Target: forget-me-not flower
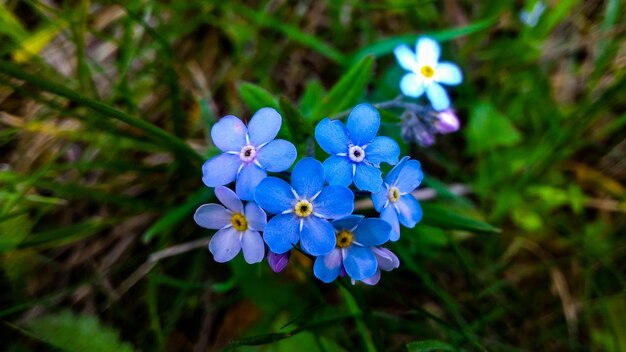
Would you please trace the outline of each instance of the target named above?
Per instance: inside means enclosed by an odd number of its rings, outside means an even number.
[[[316,257],[314,265],[314,275],[324,282],[328,283],[333,281],[339,276],[343,269],[354,280],[363,280],[375,275],[378,269],[378,262],[372,248],[381,245],[389,240],[391,227],[386,221],[376,218],[365,218],[361,215],[351,215],[332,222],[336,236],[336,246],[330,253]]]
[[[205,228],[218,230],[210,240],[209,249],[217,262],[226,262],[231,260],[242,250],[246,262],[250,264],[257,263],[263,260],[265,252],[265,246],[259,232],[264,230],[267,220],[266,214],[255,202],[248,202],[245,206],[235,192],[224,186],[215,187],[215,195],[224,206],[217,204],[205,204],[199,207],[194,215],[194,219],[198,225]]]
[[[391,242],[399,239],[400,235],[399,223],[411,229],[421,220],[423,213],[420,205],[411,193],[414,190],[419,186],[423,178],[423,174],[420,163],[416,160],[409,160],[409,157],[405,157],[386,175],[383,189],[379,193],[372,194],[372,198],[375,209],[381,213],[381,218],[391,224],[393,231],[390,237]]]
[[[267,171],[278,172],[288,169],[293,163],[297,155],[295,146],[288,141],[275,138],[282,124],[282,118],[276,110],[271,108],[262,108],[255,113],[247,126],[238,118],[231,115],[222,118],[211,128],[211,137],[214,143],[223,153],[205,162],[202,168],[203,174],[203,181],[209,188],[228,184],[236,179],[236,193],[242,200],[253,200],[255,187],[267,176]]]
[[[300,241],[301,248],[307,253],[315,256],[327,254],[335,247],[335,236],[333,228],[328,219],[337,219],[351,214],[354,207],[354,193],[346,187],[334,185],[325,186],[324,170],[321,162],[311,158],[304,158],[295,165],[291,177],[291,185],[279,178],[269,177],[262,180],[255,190],[255,199],[258,204],[269,213],[277,214],[268,222],[263,235],[264,239],[271,251],[277,254],[281,254],[291,250],[293,245]]]
[[[361,280],[364,283],[370,285],[376,285],[380,279],[381,274],[381,270],[387,271],[391,271],[396,268],[400,266],[399,260],[395,254],[386,248],[382,247],[372,247],[372,250],[376,258],[378,264],[378,268],[375,274],[368,278]]]
[[[444,110],[450,106],[450,101],[447,93],[441,84],[450,85],[459,85],[462,81],[462,72],[456,64],[448,62],[439,62],[440,54],[440,47],[438,43],[430,38],[424,37],[417,40],[415,53],[406,45],[400,45],[394,49],[394,54],[400,66],[411,72],[404,75],[400,82],[400,88],[403,94],[410,97],[419,97],[425,92],[434,109],[437,110]]]
[[[315,138],[322,149],[332,155],[324,161],[324,169],[327,181],[332,185],[349,186],[353,181],[358,189],[373,192],[378,192],[382,185],[381,171],[379,169],[381,161],[392,165],[397,163],[400,151],[397,143],[391,138],[377,135],[380,125],[380,114],[371,104],[360,104],[353,109],[348,117],[346,126],[340,121],[334,121],[327,118],[323,120],[315,127]]]

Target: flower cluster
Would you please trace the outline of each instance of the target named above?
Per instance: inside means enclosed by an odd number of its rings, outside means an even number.
[[[411,229],[422,217],[421,207],[411,193],[419,186],[423,177],[420,163],[407,157],[399,160],[400,149],[397,143],[389,137],[377,136],[380,125],[380,115],[374,107],[368,104],[360,104],[351,111],[345,124],[337,120],[324,119],[315,127],[315,138],[320,147],[330,155],[323,163],[311,157],[304,157],[295,164],[290,175],[286,172],[296,160],[296,149],[292,143],[275,138],[283,120],[276,110],[269,108],[260,109],[252,118],[247,126],[237,117],[227,115],[214,125],[211,131],[213,142],[223,153],[205,162],[203,169],[203,182],[210,187],[215,187],[215,195],[222,204],[205,204],[198,208],[194,217],[197,225],[217,231],[211,239],[209,249],[217,262],[226,262],[234,258],[241,250],[247,263],[257,263],[266,258],[273,271],[279,272],[287,266],[292,249],[300,250],[314,260],[313,274],[322,281],[328,283],[340,276],[349,276],[353,282],[360,281],[371,286],[379,281],[381,270],[390,271],[399,266],[399,260],[391,251],[383,246],[389,241],[397,241],[400,236],[400,224]],[[370,197],[381,217],[369,218],[354,213],[357,197]],[[382,162],[394,166],[384,177],[380,169]],[[226,186],[235,180],[235,192]],[[268,177],[267,172],[277,173]]]

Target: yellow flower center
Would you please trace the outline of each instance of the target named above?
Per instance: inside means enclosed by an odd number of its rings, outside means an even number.
[[[433,67],[427,65],[423,65],[420,70],[421,74],[427,78],[431,78],[434,74],[435,71],[434,71]]]
[[[349,246],[350,246],[353,241],[353,233],[347,230],[343,230],[336,233],[336,246],[340,248],[345,248]]]
[[[396,187],[392,187],[388,189],[388,193],[387,194],[388,198],[391,203],[394,203],[398,201],[400,197],[400,192],[398,188]]]
[[[248,229],[248,224],[246,219],[243,215],[239,213],[236,213],[232,215],[231,219],[231,223],[234,228],[238,231],[244,231]]]
[[[309,201],[305,200],[301,200],[296,203],[296,204],[294,208],[295,214],[300,217],[306,217],[310,215],[313,211],[313,207],[311,203]]]

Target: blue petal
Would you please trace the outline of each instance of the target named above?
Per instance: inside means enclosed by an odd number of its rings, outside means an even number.
[[[405,193],[409,193],[416,189],[420,185],[422,181],[424,176],[421,167],[420,163],[416,160],[406,160],[403,164],[398,173],[397,180],[393,184],[398,188],[400,192]]]
[[[462,81],[462,74],[460,68],[455,64],[448,62],[442,62],[436,67],[435,72],[433,79],[438,82],[449,85],[459,85]]]
[[[244,166],[237,177],[236,187],[236,192],[240,199],[249,201],[254,200],[254,191],[255,189],[263,179],[267,177],[267,173],[256,165],[251,163]]]
[[[323,188],[320,194],[312,203],[314,212],[328,219],[339,219],[351,214],[354,209],[354,193],[346,187],[342,186],[331,185]]]
[[[434,40],[428,37],[424,37],[417,40],[416,45],[416,53],[418,65],[427,65],[432,67],[436,66],[440,56],[440,47],[438,43]]]
[[[372,250],[377,259],[379,268],[380,270],[389,271],[399,267],[400,263],[398,257],[394,253],[387,249],[382,247],[373,247]]]
[[[380,113],[371,104],[360,104],[353,108],[353,109],[350,113],[347,120],[347,129],[350,141],[355,145],[362,146],[372,141],[378,132],[380,125]]]
[[[391,225],[382,219],[374,218],[365,218],[358,226],[354,232],[354,240],[360,244],[367,247],[372,246],[378,246],[388,241],[392,230]]]
[[[221,263],[230,261],[240,252],[241,246],[241,241],[239,232],[231,227],[217,231],[211,239],[209,243],[209,251],[214,255],[214,260]]]
[[[245,216],[249,226],[252,230],[263,231],[266,225],[267,221],[267,216],[265,212],[259,207],[259,205],[253,202],[248,202],[245,207]]]
[[[238,155],[224,153],[207,160],[202,167],[203,177],[202,179],[206,186],[213,187],[225,185],[235,180],[239,168],[242,162]]]
[[[395,204],[397,208],[398,212],[398,218],[400,223],[405,226],[409,228],[413,228],[421,219],[423,214],[421,207],[418,201],[410,194],[406,194],[401,197]]]
[[[348,215],[348,216],[340,218],[340,219],[332,221],[331,223],[335,229],[335,230],[339,231],[346,230],[352,231],[361,221],[364,217],[363,215]]]
[[[334,185],[349,186],[352,182],[352,164],[347,157],[343,156],[339,156],[333,155],[328,158],[324,161],[323,168],[324,166],[325,177],[329,184]]]
[[[326,283],[330,283],[336,279],[340,272],[342,267],[342,259],[341,250],[336,248],[328,254],[323,256],[319,256],[315,259],[314,268],[314,273],[317,278]]]
[[[388,199],[388,190],[387,188],[383,186],[380,191],[376,193],[372,193],[372,200],[374,207],[376,211],[381,212]]]
[[[322,163],[312,158],[304,158],[297,163],[294,168],[292,174],[291,179],[293,187],[299,196],[307,199],[311,197],[321,190],[324,184],[325,179],[324,176],[324,171]]]
[[[400,88],[402,92],[405,96],[417,98],[423,94],[425,90],[425,86],[424,81],[421,76],[414,73],[406,73],[402,78],[400,82]]]
[[[397,164],[399,157],[400,149],[396,141],[391,138],[383,136],[380,136],[375,138],[367,147],[365,150],[365,159],[379,168],[380,162],[385,162],[391,165]]]
[[[257,160],[265,170],[272,172],[280,172],[288,169],[296,159],[297,153],[295,146],[286,140],[279,139],[272,141],[260,149],[258,151]]]
[[[199,207],[196,211],[194,215],[194,219],[197,224],[202,227],[210,229],[220,229],[230,224],[232,214],[227,211],[222,205],[216,204],[206,204]]]
[[[392,241],[397,241],[400,236],[400,230],[397,211],[394,206],[390,205],[383,209],[380,217],[387,222],[392,226],[392,230],[389,240]]]
[[[237,213],[243,213],[243,204],[238,196],[229,188],[224,186],[220,186],[215,188],[215,194],[219,201],[231,211]]]
[[[347,248],[343,264],[346,271],[351,278],[355,280],[362,280],[371,277],[376,273],[377,267],[377,261],[370,248],[353,245]]]
[[[441,85],[435,82],[431,82],[426,89],[426,93],[428,98],[432,105],[435,110],[440,111],[446,109],[450,106],[450,101],[446,91]]]
[[[360,163],[356,165],[356,171],[354,179],[354,183],[358,189],[374,193],[379,192],[382,186],[383,182],[380,170],[370,165],[364,163]]]
[[[291,250],[298,241],[300,236],[299,227],[300,225],[299,218],[292,214],[280,214],[269,220],[263,233],[263,239],[271,251],[277,254],[282,254]]]
[[[307,253],[314,256],[324,255],[327,254],[335,247],[336,243],[335,231],[329,221],[313,216],[305,217],[302,230],[300,234],[300,243],[303,250]]]
[[[265,255],[265,245],[261,237],[260,233],[256,231],[246,230],[241,239],[241,246],[245,260],[248,264],[252,264],[260,262],[264,259]]]
[[[360,281],[368,285],[375,285],[379,282],[381,275],[381,274],[380,270],[377,270],[375,274],[372,276],[368,278],[362,280]]]
[[[411,71],[416,71],[420,68],[417,65],[415,53],[406,45],[402,44],[404,45],[400,45],[394,49],[394,54],[400,66],[406,70]]]
[[[276,214],[292,208],[295,202],[295,197],[292,191],[292,187],[286,182],[280,179],[273,177],[269,177],[262,180],[255,190],[255,200],[265,211]]]
[[[279,113],[275,109],[266,107],[259,110],[254,114],[249,122],[248,126],[250,141],[251,144],[258,147],[263,144],[271,141],[275,138],[281,127],[282,119]]]
[[[239,118],[229,115],[220,119],[211,129],[211,137],[214,145],[224,152],[231,151],[240,151],[242,147],[246,145],[246,134],[248,130],[243,122]]]
[[[326,118],[319,122],[315,129],[315,139],[322,149],[329,154],[347,153],[349,144],[350,142],[345,127],[341,121],[336,120],[334,121]]]

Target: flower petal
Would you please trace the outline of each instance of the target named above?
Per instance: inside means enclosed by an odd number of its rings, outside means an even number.
[[[423,214],[422,209],[418,201],[410,194],[406,194],[399,199],[395,204],[397,208],[398,212],[398,218],[400,223],[405,226],[409,228],[413,228],[421,219]]]
[[[392,252],[386,248],[380,247],[372,247],[372,250],[377,259],[378,263],[379,269],[386,271],[390,271],[394,269],[399,267],[400,263],[398,257]]]
[[[388,190],[387,188],[383,186],[380,191],[376,193],[372,193],[372,200],[376,211],[381,212],[388,199]]]
[[[450,106],[450,101],[446,91],[441,85],[435,82],[431,82],[426,89],[426,93],[429,100],[434,109],[438,111],[446,109]]]
[[[356,171],[354,179],[354,182],[357,188],[360,190],[368,191],[374,193],[379,192],[382,186],[383,182],[381,174],[381,171],[373,166],[364,163],[360,163],[356,165]]]
[[[289,169],[297,157],[297,152],[295,147],[292,143],[281,139],[270,141],[267,145],[266,145],[258,150],[257,159],[264,169],[270,172],[279,172]]]
[[[304,219],[303,229],[300,234],[300,243],[303,251],[311,255],[316,256],[324,255],[330,252],[336,245],[335,233],[333,228],[329,221],[314,216],[310,216]]]
[[[243,235],[241,241],[241,246],[245,260],[248,264],[252,264],[260,262],[264,259],[265,253],[265,245],[261,236],[258,231],[247,230]]]
[[[240,199],[249,201],[254,200],[254,191],[255,189],[263,179],[267,177],[266,171],[260,168],[256,164],[250,163],[244,166],[237,177],[236,187],[236,192]]]
[[[438,43],[434,40],[430,38],[426,37],[422,37],[417,40],[416,45],[416,52],[417,62],[419,66],[426,65],[433,67],[435,66],[439,60],[440,54],[440,47]]]
[[[292,214],[280,214],[269,220],[263,233],[263,239],[271,251],[277,254],[282,254],[291,250],[298,241],[300,237],[299,228],[299,218]]]
[[[411,71],[417,71],[418,68],[415,54],[408,46],[403,44],[398,46],[394,49],[394,54],[400,66],[406,70]]]
[[[197,224],[202,227],[210,229],[221,229],[230,223],[232,214],[226,210],[226,208],[221,205],[217,204],[204,204],[199,207],[196,211],[194,215],[194,219]]]
[[[404,166],[404,164],[410,159],[407,155],[398,162],[386,176],[385,179],[385,183],[389,185],[394,185],[397,180],[400,172]]]
[[[349,141],[346,129],[344,125],[341,121],[325,118],[319,122],[315,129],[315,139],[322,149],[329,154],[346,153],[348,150]]]
[[[285,181],[274,177],[269,177],[262,180],[255,190],[255,202],[268,212],[276,214],[291,208],[294,206],[295,198],[292,191],[292,187]]]
[[[371,104],[360,104],[353,108],[353,109],[350,113],[347,120],[347,129],[350,141],[355,145],[362,146],[372,141],[378,132],[380,125],[380,113]]]
[[[389,239],[391,241],[397,241],[400,236],[400,230],[397,211],[394,207],[390,205],[383,209],[381,213],[380,218],[384,220],[389,223],[392,227],[392,231]]]
[[[326,283],[329,283],[335,280],[338,276],[341,270],[342,266],[342,261],[341,250],[336,248],[328,254],[323,256],[319,256],[315,259],[314,268],[314,274],[317,278]]]
[[[354,240],[360,244],[367,247],[372,246],[378,246],[388,241],[392,230],[391,225],[382,219],[374,218],[366,218],[361,221],[354,232]]]
[[[254,114],[249,122],[248,127],[249,135],[251,144],[257,147],[263,144],[271,141],[275,138],[279,131],[282,123],[282,119],[279,113],[275,109],[266,107],[259,110]]]
[[[397,164],[399,157],[400,149],[397,143],[394,139],[388,137],[382,136],[374,138],[374,140],[365,148],[365,159],[379,168],[380,162],[385,162],[391,165]]]
[[[456,64],[448,62],[442,62],[437,65],[433,78],[437,82],[449,85],[457,85],[461,83],[463,78],[462,73],[460,69]]]
[[[246,145],[246,134],[248,130],[243,122],[238,118],[229,114],[228,116],[223,117],[211,128],[211,138],[214,145],[224,152],[231,151],[240,151],[242,147]]]
[[[213,187],[225,185],[235,180],[238,170],[241,165],[241,160],[238,155],[224,153],[207,160],[202,167],[203,177],[202,179],[206,186]]]
[[[257,231],[263,231],[267,223],[267,216],[265,212],[259,207],[259,205],[253,202],[248,202],[245,207],[245,216],[248,223],[250,229]]]
[[[411,160],[407,160],[403,163],[401,168],[398,173],[397,180],[391,185],[395,185],[401,193],[408,193],[412,192],[420,185],[422,181],[424,176],[419,161],[413,159]]]
[[[372,276],[368,278],[362,280],[360,281],[368,285],[375,285],[379,282],[381,275],[381,274],[380,270],[377,270],[375,274]]]
[[[342,186],[331,185],[323,188],[320,194],[313,202],[313,211],[328,219],[339,219],[351,214],[354,209],[354,193],[346,187]]]
[[[363,215],[348,215],[348,216],[340,218],[340,219],[332,221],[331,223],[335,229],[336,230],[338,231],[347,230],[351,231],[358,226],[361,221],[364,217]]]
[[[230,226],[229,228],[218,230],[209,242],[209,251],[214,255],[214,260],[221,263],[230,261],[238,254],[241,248],[241,244],[240,233]]]
[[[346,156],[340,156],[332,155],[324,161],[323,165],[324,169],[325,177],[329,184],[334,185],[349,186],[352,182],[352,164]]]
[[[322,189],[325,180],[324,175],[324,171],[322,163],[312,158],[308,157],[299,161],[294,167],[291,178],[291,182],[296,192],[300,197],[308,199],[314,195]]]
[[[414,73],[408,73],[403,76],[400,82],[400,89],[402,93],[406,96],[417,98],[423,94],[425,89],[425,85],[423,79],[418,75]]]
[[[345,256],[343,262],[344,268],[350,277],[355,280],[362,280],[371,277],[376,273],[377,267],[377,262],[375,257],[370,248],[353,245],[345,249]]]
[[[237,213],[243,213],[243,204],[238,196],[230,188],[222,186],[218,186],[220,187],[216,187],[214,192],[219,201],[231,211]]]

